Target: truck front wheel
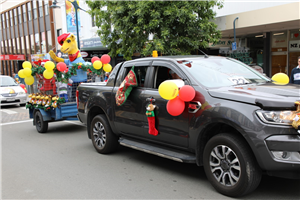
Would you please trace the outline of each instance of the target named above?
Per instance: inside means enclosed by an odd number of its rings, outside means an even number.
[[[102,154],[106,154],[111,153],[117,150],[119,144],[118,141],[118,137],[113,133],[105,115],[101,114],[94,117],[93,119],[90,128],[91,138],[93,145],[97,152],[101,153]]]
[[[236,135],[226,133],[222,133],[211,138],[206,145],[204,151],[203,159],[204,169],[207,177],[210,182],[217,191],[227,196],[236,197],[245,195],[255,190],[259,184],[261,179],[261,170],[258,165],[247,144],[243,139]]]

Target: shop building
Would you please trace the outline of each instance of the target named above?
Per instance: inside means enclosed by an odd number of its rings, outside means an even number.
[[[300,42],[300,2],[292,2],[286,1],[277,5],[273,2],[269,2],[268,5],[261,8],[257,7],[253,10],[249,10],[244,12],[239,12],[240,9],[230,8],[237,12],[235,13],[217,17],[215,22],[222,33],[222,38],[218,43],[210,44],[208,52],[212,54],[233,57],[238,59],[247,64],[262,66],[264,73],[270,77],[279,72],[282,72],[290,75],[291,70],[298,65],[297,59],[300,54],[300,50],[299,46]],[[236,36],[236,50],[233,50],[234,32]],[[242,8],[242,4],[238,4],[236,8]],[[253,3],[247,5],[253,5],[260,6],[253,2]]]
[[[54,10],[50,8],[52,1],[45,0],[41,1],[30,0],[24,1],[15,1],[1,0],[1,23],[0,27],[1,43],[1,74],[12,76],[12,73],[16,73],[22,68],[22,64],[25,60],[30,61],[37,56],[40,57],[51,50],[56,50],[57,43],[56,40],[57,30],[61,30],[61,23],[56,23],[54,18],[60,18],[60,13],[58,12],[54,14]]]

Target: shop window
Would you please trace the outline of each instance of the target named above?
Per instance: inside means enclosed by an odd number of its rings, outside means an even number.
[[[272,54],[271,59],[271,67],[272,65],[271,72],[271,76],[272,76],[277,73],[284,73],[288,74],[287,54],[288,41],[287,40],[287,31],[277,31],[271,33],[271,50]]]

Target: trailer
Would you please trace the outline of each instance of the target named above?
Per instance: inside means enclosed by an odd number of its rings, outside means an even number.
[[[40,133],[46,133],[48,129],[48,124],[49,122],[53,122],[65,120],[78,120],[77,115],[77,103],[75,102],[68,102],[59,105],[55,108],[50,108],[49,110],[45,111],[44,109],[38,108],[29,108],[29,117],[34,120],[33,121],[33,125],[36,126],[36,130]]]

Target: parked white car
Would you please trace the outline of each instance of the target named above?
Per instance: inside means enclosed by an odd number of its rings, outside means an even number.
[[[26,104],[27,100],[27,94],[23,88],[18,84],[15,81],[12,77],[3,75],[0,75],[0,96],[1,106],[8,105],[18,105],[23,106]]]

